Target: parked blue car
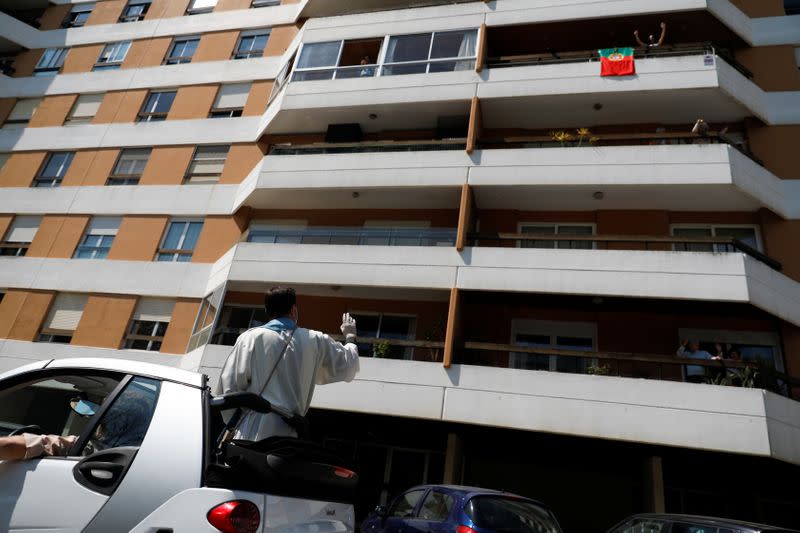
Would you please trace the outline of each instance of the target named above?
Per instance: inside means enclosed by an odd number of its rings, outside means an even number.
[[[361,533],[562,533],[557,521],[549,508],[542,503],[509,493],[477,488],[442,485],[426,485],[412,488],[398,496],[387,507],[379,506],[362,524]]]

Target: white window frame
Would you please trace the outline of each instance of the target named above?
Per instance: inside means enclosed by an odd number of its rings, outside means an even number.
[[[139,15],[127,15],[125,14],[129,7],[140,5],[144,5],[151,6],[153,0],[129,0],[125,5],[123,9],[120,17],[119,22],[123,23],[130,22],[134,22],[143,20],[149,10],[149,7],[145,8],[143,12]]]
[[[216,7],[218,3],[218,0],[213,0],[213,4],[209,6],[200,8],[193,7],[197,0],[190,0],[185,13],[186,15],[190,15],[205,14],[213,12]]]
[[[189,256],[190,260],[193,255],[195,248],[184,250],[182,247],[188,234],[188,230],[191,223],[201,223],[201,233],[198,237],[198,242],[204,226],[204,220],[199,218],[175,218],[168,221],[155,256],[155,261],[159,261],[159,256],[168,252],[162,252],[165,242],[168,237],[172,224],[186,224],[181,234],[176,250],[189,253],[181,253],[177,252],[171,253],[172,257],[169,261],[160,261],[163,262],[179,262],[178,259],[181,256]]]
[[[70,49],[66,47],[54,47],[45,49],[34,70],[34,76],[54,76],[59,74],[64,64],[65,59]],[[48,53],[52,53],[51,57],[45,61],[47,57]]]
[[[398,33],[385,36],[384,43],[381,50],[381,56],[379,66],[379,71],[375,74],[378,76],[383,76],[385,66],[397,66],[426,63],[425,75],[430,73],[430,67],[432,63],[436,63],[474,60],[477,64],[477,55],[482,36],[481,27],[469,27],[467,28],[455,28],[443,30],[437,30],[429,32]],[[390,39],[393,37],[401,37],[409,35],[418,35],[431,33],[428,53],[426,60],[387,63],[386,60]],[[476,44],[473,56],[453,57],[431,59],[432,50],[436,34],[444,33],[465,32],[471,30],[476,30]]]
[[[88,93],[79,95],[72,107],[65,121],[65,125],[70,125],[87,124],[91,122],[99,109],[105,96],[105,93]],[[81,97],[87,97],[89,96],[95,97],[100,96],[100,101],[97,105],[97,109],[94,114],[90,116],[86,115],[76,116],[74,114],[80,103]]]
[[[176,46],[180,43],[185,44],[191,41],[197,41],[197,45],[195,47],[195,52],[199,46],[201,37],[198,35],[190,35],[188,36],[178,36],[174,38],[163,61],[163,65],[174,65],[191,63],[194,53],[190,56],[173,56]]]
[[[184,184],[202,184],[217,183],[221,177],[224,171],[224,167],[227,163],[230,152],[231,144],[221,144],[219,145],[206,145],[196,146],[186,170],[186,174],[184,177]],[[191,169],[197,161],[216,161],[219,159],[203,159],[197,160],[198,153],[207,148],[221,148],[228,147],[222,164],[223,169],[217,174],[210,173],[198,174],[193,173]]]
[[[76,154],[76,151],[54,151],[46,154],[45,158],[32,183],[32,187],[37,188],[58,187],[62,183],[65,176],[70,168]],[[62,161],[59,171],[55,176],[44,176],[43,174],[53,157],[59,154],[71,154],[66,164]]]
[[[592,351],[597,351],[598,341],[598,323],[590,322],[551,321],[530,319],[512,319],[510,345],[517,344],[516,339],[518,334],[548,336],[550,340],[550,347],[557,346],[557,337],[569,337],[586,338],[592,340]],[[511,352],[509,356],[509,368],[517,369],[520,365],[515,363],[522,357],[527,357],[532,354],[523,354]],[[557,356],[549,356],[549,371],[557,371]],[[593,360],[586,357],[587,364]]]
[[[112,246],[121,225],[122,218],[118,216],[98,216],[92,218],[87,225],[86,229],[80,242],[72,257],[78,259],[97,259],[98,253],[101,253],[104,247],[94,246],[91,247],[91,257],[77,257],[82,250],[80,248],[90,248],[86,243],[89,237],[111,237],[111,241],[108,246],[109,250]],[[100,222],[105,222],[104,227],[95,227]],[[109,221],[116,224],[108,224]]]
[[[132,42],[131,40],[125,40],[105,44],[101,53],[94,65],[93,71],[112,70],[119,69],[127,56],[131,46]],[[118,56],[123,48],[122,57],[118,57]],[[107,49],[110,52],[106,53]],[[107,59],[103,60],[105,56]]]
[[[760,226],[756,224],[749,224],[745,223],[741,224],[702,224],[682,223],[670,224],[670,235],[676,238],[675,229],[711,229],[711,238],[717,238],[716,231],[719,228],[746,228],[754,230],[756,242],[756,250],[763,253],[763,244]],[[712,244],[714,253],[720,253],[718,247],[721,245]],[[675,245],[673,244],[672,248],[675,252]]]
[[[0,240],[0,248],[8,248],[12,250],[16,249],[16,253],[7,255],[4,257],[18,257],[25,256],[31,244],[37,233],[42,221],[42,216],[34,215],[16,215],[12,220],[5,233]],[[21,239],[13,236],[13,232],[27,233],[19,227],[21,222],[28,222],[24,226],[31,234],[28,240]],[[35,227],[35,229],[29,229]]]
[[[229,114],[229,118],[233,118],[241,116],[246,106],[249,95],[252,90],[252,82],[242,82],[240,83],[228,83],[220,85],[209,113],[209,118],[222,118],[225,114]],[[223,95],[224,88],[233,86],[247,86],[248,90],[244,95],[244,104],[240,107],[218,107],[220,97]],[[217,117],[213,117],[214,113],[218,115]]]
[[[82,27],[85,25],[85,22],[81,24],[75,24],[74,21],[75,15],[83,13],[87,13],[91,14],[96,6],[96,2],[86,2],[88,3],[75,4],[70,11],[66,19],[62,25],[64,27],[69,27],[73,28]]]
[[[419,319],[418,315],[402,313],[383,312],[373,311],[368,311],[351,310],[347,311],[352,315],[371,316],[378,316],[378,329],[376,334],[378,339],[383,338],[380,336],[382,323],[384,316],[399,318],[407,318],[411,320],[409,331],[407,334],[410,337],[406,340],[415,340],[416,336]],[[414,347],[405,347],[403,358],[405,360],[413,360],[414,351]],[[374,358],[374,344],[372,347]],[[385,339],[390,341],[393,339]]]
[[[689,328],[679,328],[678,333],[678,340],[685,339],[698,340],[706,342],[718,342],[722,344],[741,345],[752,345],[769,346],[774,349],[775,359],[775,369],[779,372],[785,372],[781,338],[778,333],[765,331],[750,331],[724,330]]]
[[[177,96],[177,89],[171,89],[167,88],[163,89],[153,90],[149,91],[145,98],[141,108],[137,115],[137,122],[156,122],[166,120],[168,115]],[[146,110],[152,96],[158,94],[164,94],[167,93],[176,93],[169,108],[165,114],[151,112]]]
[[[265,51],[271,37],[273,27],[263,27],[244,31],[239,34],[232,56],[233,59],[246,59],[263,57]],[[263,34],[266,34],[267,39],[262,50],[258,54],[252,53],[254,49],[244,52],[240,52],[239,48],[244,38],[259,36]],[[239,57],[241,53],[244,57]]]
[[[556,222],[534,222],[526,221],[517,223],[517,234],[524,234],[524,228],[533,227],[555,226],[555,236],[559,236],[559,228],[564,227],[591,227],[592,231],[591,235],[596,237],[597,231],[597,227],[596,223],[566,222],[568,223]],[[555,245],[553,249],[558,250],[581,250],[583,249],[569,248],[558,248],[558,241],[553,241]],[[597,242],[591,242],[591,249],[593,250],[597,249]],[[516,246],[518,248],[522,248],[522,241],[517,241]],[[529,249],[537,249],[535,248],[526,248]]]
[[[26,127],[35,115],[35,114],[42,102],[43,98],[22,98],[17,99],[11,111],[3,124],[3,129],[17,129]],[[12,118],[14,115],[14,111],[21,102],[36,102],[30,114],[27,118]]]

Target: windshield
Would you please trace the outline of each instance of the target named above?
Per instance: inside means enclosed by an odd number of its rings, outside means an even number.
[[[549,510],[529,501],[507,497],[491,496],[478,496],[471,499],[465,507],[465,512],[477,527],[503,533],[562,533],[555,518]]]

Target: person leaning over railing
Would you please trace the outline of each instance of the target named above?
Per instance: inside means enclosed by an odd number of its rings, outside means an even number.
[[[680,346],[675,354],[679,357],[702,360],[718,360],[722,358],[713,355],[707,351],[700,349],[699,341],[693,340],[692,341],[682,340]],[[686,382],[699,383],[704,382],[706,375],[705,368],[700,365],[685,365]]]

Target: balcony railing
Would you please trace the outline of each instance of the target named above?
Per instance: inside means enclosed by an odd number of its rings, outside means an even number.
[[[247,242],[258,243],[324,244],[329,245],[365,245],[388,246],[455,246],[456,230],[447,228],[426,228],[422,229],[402,228],[305,228],[301,229],[251,230]]]
[[[305,155],[328,154],[373,153],[410,152],[466,150],[466,142],[458,139],[453,141],[421,142],[394,142],[372,143],[359,143],[318,146],[312,145],[308,146],[283,146],[277,145],[272,148],[269,155]]]
[[[474,247],[478,241],[510,242],[523,247],[528,243],[530,248],[558,248],[563,244],[565,249],[624,249],[625,245],[641,245],[646,250],[730,253],[743,253],[759,261],[777,271],[781,271],[783,267],[781,263],[742,241],[732,237],[674,237],[639,235],[563,235],[520,233],[471,233],[467,236]],[[536,242],[552,244],[552,246],[535,246]]]

